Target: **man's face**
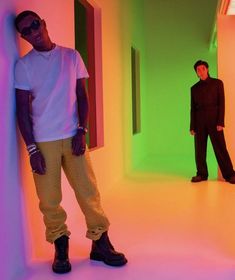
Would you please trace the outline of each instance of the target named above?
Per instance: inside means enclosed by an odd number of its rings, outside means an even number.
[[[208,68],[204,65],[199,65],[198,67],[197,65],[196,72],[198,77],[202,80],[206,80],[208,77]]]
[[[21,36],[32,45],[35,47],[43,47],[49,38],[48,35],[44,20],[39,19],[36,17],[32,15],[28,15],[28,16],[21,20],[18,25]]]

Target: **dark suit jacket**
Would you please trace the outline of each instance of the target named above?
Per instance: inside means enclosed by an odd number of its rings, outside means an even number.
[[[223,82],[219,79],[208,77],[205,81],[201,80],[195,84],[191,88],[191,109],[190,126],[190,130],[198,131],[196,130],[202,126],[218,126],[216,125],[224,126],[225,101],[224,95],[224,91]]]

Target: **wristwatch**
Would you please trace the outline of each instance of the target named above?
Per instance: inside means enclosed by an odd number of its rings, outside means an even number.
[[[88,129],[87,128],[82,126],[78,126],[78,128],[77,129],[82,131],[84,135],[88,132]]]

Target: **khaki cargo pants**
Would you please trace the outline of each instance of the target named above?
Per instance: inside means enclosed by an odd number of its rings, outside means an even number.
[[[33,174],[37,193],[39,200],[39,207],[43,215],[44,222],[46,227],[46,240],[52,243],[59,237],[63,235],[69,236],[70,233],[65,222],[66,222],[67,215],[65,211],[61,206],[62,195],[61,186],[61,167],[62,167],[69,182],[74,191],[78,203],[85,217],[87,228],[87,237],[93,240],[99,239],[102,233],[108,230],[109,222],[101,206],[99,192],[97,188],[95,176],[92,168],[88,150],[81,156],[72,155],[71,144],[72,138],[68,138],[60,140],[47,142],[36,143],[45,158],[46,166],[46,174],[44,175]]]

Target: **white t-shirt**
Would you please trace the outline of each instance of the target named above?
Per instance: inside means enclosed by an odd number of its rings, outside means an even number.
[[[83,61],[79,53],[75,50],[59,46],[57,46],[49,52],[39,52],[33,49],[23,57],[18,60],[15,67],[15,88],[29,91],[32,96],[32,110],[33,132],[36,141],[39,142],[51,141],[68,138],[75,135],[78,124],[78,110],[76,94],[76,80],[82,78],[88,78],[89,76]]]

